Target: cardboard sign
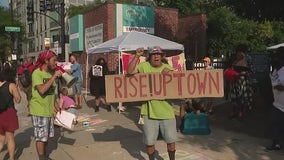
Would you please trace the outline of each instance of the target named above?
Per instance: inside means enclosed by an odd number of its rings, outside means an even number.
[[[174,71],[167,74],[156,73],[142,74],[136,74],[131,76],[119,75],[107,75],[105,79],[106,79],[106,98],[107,102],[124,102],[141,101],[157,99],[171,99],[188,98],[211,97],[224,97],[223,76],[223,70],[196,70],[194,71]]]
[[[62,110],[61,113],[58,112],[54,120],[54,124],[65,128],[71,130],[75,129],[74,128],[73,121],[74,121],[76,117],[77,116],[72,113]]]

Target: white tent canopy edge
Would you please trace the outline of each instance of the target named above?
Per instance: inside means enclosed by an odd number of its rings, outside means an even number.
[[[118,52],[134,51],[138,48],[142,47],[145,49],[152,46],[160,46],[163,50],[168,51],[176,51],[180,53],[184,50],[184,46],[175,42],[171,41],[152,35],[140,32],[134,31],[132,31],[105,42],[97,46],[91,48],[87,50],[87,54],[101,53]]]

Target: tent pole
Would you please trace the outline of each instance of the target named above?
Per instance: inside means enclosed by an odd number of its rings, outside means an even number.
[[[119,60],[118,64],[119,62],[118,66],[119,65],[118,69],[120,69],[118,71],[119,75],[124,73],[121,73],[121,61],[122,63],[121,58],[121,53],[119,50],[118,62]],[[121,103],[120,101],[117,108],[120,115],[121,111],[123,112],[126,108],[122,105],[122,101]]]
[[[89,59],[88,61],[89,57],[89,54],[86,52],[87,55],[86,60],[87,61],[86,64],[85,78],[85,85],[86,83],[85,90],[85,95],[86,99],[87,97],[88,93],[87,95],[88,85],[88,72],[89,64],[88,63]]]

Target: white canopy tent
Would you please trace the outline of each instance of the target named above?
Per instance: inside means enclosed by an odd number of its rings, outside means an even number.
[[[134,51],[138,48],[142,47],[145,49],[152,46],[160,46],[166,53],[170,53],[167,55],[169,56],[173,54],[177,54],[181,53],[184,49],[184,46],[175,42],[170,41],[159,37],[144,33],[135,31],[133,31],[124,34],[113,39],[105,42],[97,46],[91,48],[87,50],[87,54],[101,53],[118,52],[123,52]]]
[[[120,58],[121,56],[121,52],[132,52],[136,51],[137,48],[141,48],[142,46],[146,51],[148,47],[157,46],[161,47],[165,52],[167,56],[177,55],[183,52],[184,50],[184,46],[175,42],[170,41],[159,37],[144,33],[135,31],[132,31],[105,42],[97,46],[91,48],[86,51],[87,53],[87,59],[86,70],[89,68],[88,63],[88,54],[109,53],[118,52]],[[121,64],[119,60],[119,70],[119,72],[121,68]],[[87,83],[87,72],[86,74],[86,85]],[[119,107],[123,107],[121,103],[120,102]]]
[[[267,50],[274,50],[280,47],[284,47],[284,43],[281,43],[279,44],[268,47],[267,46]]]

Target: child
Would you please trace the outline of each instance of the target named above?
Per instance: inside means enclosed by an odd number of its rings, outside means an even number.
[[[76,115],[77,113],[77,109],[76,111],[77,105],[73,99],[68,96],[68,88],[64,87],[63,86],[60,92],[60,99],[59,106],[60,108]],[[76,125],[78,123],[76,118],[73,123]]]

